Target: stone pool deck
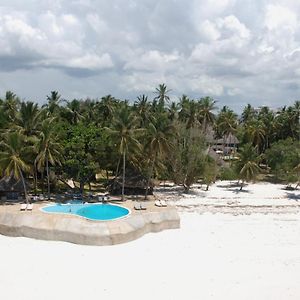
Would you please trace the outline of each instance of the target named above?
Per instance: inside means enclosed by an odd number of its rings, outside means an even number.
[[[128,242],[136,239],[150,232],[158,232],[167,229],[175,229],[180,227],[180,219],[175,207],[156,207],[153,201],[147,202],[147,210],[139,211],[134,210],[133,205],[133,201],[126,201],[119,204],[131,210],[131,214],[124,218],[112,221],[93,221],[77,216],[65,214],[55,214],[45,213],[39,210],[50,202],[40,203],[35,203],[32,211],[20,211],[20,204],[4,205],[0,206],[0,234],[9,236],[24,237],[46,240],[64,241],[78,244],[89,245],[111,245]]]

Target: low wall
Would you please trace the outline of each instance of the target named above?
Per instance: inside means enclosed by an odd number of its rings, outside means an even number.
[[[49,240],[64,241],[78,244],[89,245],[111,245],[128,242],[138,238],[149,232],[158,232],[167,229],[175,229],[180,227],[180,218],[175,208],[170,208],[155,212],[144,212],[131,215],[123,219],[112,221],[101,222],[88,220],[80,217],[57,214],[36,214],[28,212],[17,213],[7,212],[0,214],[0,234],[17,237],[26,237],[45,240]]]

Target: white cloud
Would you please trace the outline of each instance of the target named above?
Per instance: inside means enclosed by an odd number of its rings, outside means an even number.
[[[300,65],[300,30],[299,26],[300,2],[293,0],[245,0],[241,1],[229,0],[198,0],[186,1],[166,0],[162,1],[136,0],[125,1],[121,0],[104,1],[78,0],[49,0],[45,1],[29,0],[25,3],[18,0],[2,0],[0,7],[0,92],[10,86],[14,73],[16,80],[16,87],[21,86],[24,91],[23,97],[37,93],[45,94],[45,87],[49,85],[49,90],[62,88],[66,95],[72,96],[79,94],[97,96],[102,93],[114,93],[124,98],[135,97],[137,93],[151,93],[158,84],[164,82],[178,95],[185,93],[195,98],[207,94],[214,96],[230,105],[241,105],[242,101],[262,102],[262,98],[272,99],[282,106],[282,99],[295,99],[299,94],[298,84]],[[21,83],[22,78],[27,75],[35,79],[26,81],[26,85]],[[36,79],[40,81],[36,89]]]
[[[129,70],[131,69],[138,70],[153,71],[157,71],[161,70],[162,71],[167,68],[169,64],[171,64],[175,62],[180,58],[179,54],[175,51],[172,53],[168,54],[155,50],[151,50],[143,53],[137,53],[141,51],[137,51],[131,59],[131,60],[126,63],[124,67],[125,70]]]
[[[297,26],[298,26],[297,21],[297,16],[295,12],[284,6],[276,4],[271,4],[267,6],[266,11],[265,22],[265,26],[270,30],[284,29],[288,29],[294,32]]]

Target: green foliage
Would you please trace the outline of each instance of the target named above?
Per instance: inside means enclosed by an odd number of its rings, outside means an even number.
[[[200,179],[209,186],[217,177],[224,179],[234,179],[239,178],[243,181],[254,180],[260,171],[259,164],[262,154],[276,177],[291,182],[299,180],[299,170],[300,102],[296,101],[294,105],[283,107],[276,113],[267,107],[255,109],[250,105],[246,106],[239,121],[236,113],[226,106],[216,113],[215,99],[208,97],[193,100],[184,94],[178,101],[171,102],[170,91],[165,84],[160,84],[155,90],[152,98],[146,95],[139,96],[133,105],[127,100],[122,101],[109,95],[96,99],[74,100],[64,100],[57,91],[52,91],[46,99],[46,104],[41,107],[30,101],[21,101],[19,97],[9,90],[0,101],[0,133],[2,138],[0,170],[2,174],[13,171],[15,175],[21,177],[22,172],[26,181],[30,174],[34,174],[35,182],[47,176],[49,185],[50,178],[59,173],[60,178],[79,181],[82,189],[84,184],[94,179],[96,173],[104,171],[108,174],[118,174],[119,170],[123,170],[123,182],[125,177],[125,169],[127,164],[138,170],[149,179],[164,177],[183,185],[187,191],[193,183]],[[218,169],[215,162],[207,156],[208,139],[211,143],[214,138],[225,138],[232,134],[236,135],[240,141],[238,153],[239,159],[232,168]],[[7,151],[15,151],[16,156],[8,156]],[[208,137],[213,127],[215,136]],[[11,150],[5,144],[11,144]],[[15,133],[14,137],[9,135]]]
[[[174,181],[178,184],[182,184],[186,192],[188,192],[192,184],[201,178],[204,174],[207,155],[206,153],[207,147],[205,141],[205,139],[199,130],[195,128],[186,128],[183,124],[181,125],[177,124],[177,135],[173,145],[173,150],[169,157],[169,162],[171,169],[171,175]]]
[[[255,148],[250,144],[246,144],[240,150],[238,154],[239,159],[234,163],[239,179],[241,179],[243,184],[244,180],[245,181],[254,181],[259,173],[261,172],[259,165],[260,160],[261,161],[262,157],[257,154],[257,149]],[[241,185],[241,190],[242,188],[243,185]]]
[[[238,175],[235,169],[236,168],[228,167],[222,167],[220,170],[220,172],[218,178],[221,180],[236,180],[238,179]]]
[[[297,181],[297,167],[300,163],[300,142],[292,140],[292,138],[287,138],[289,139],[279,141],[273,144],[271,148],[267,150],[265,154],[266,160],[271,169],[272,172],[278,179],[287,181],[288,182],[293,182]]]

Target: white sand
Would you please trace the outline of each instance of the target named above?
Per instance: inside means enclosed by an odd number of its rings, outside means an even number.
[[[150,234],[130,243],[105,247],[73,245],[68,243],[41,241],[24,238],[15,238],[0,236],[0,298],[5,300],[88,299],[198,299],[258,299],[300,299],[300,214],[256,214],[235,216],[226,214],[202,214],[181,212],[181,229],[164,231],[160,233]]]

